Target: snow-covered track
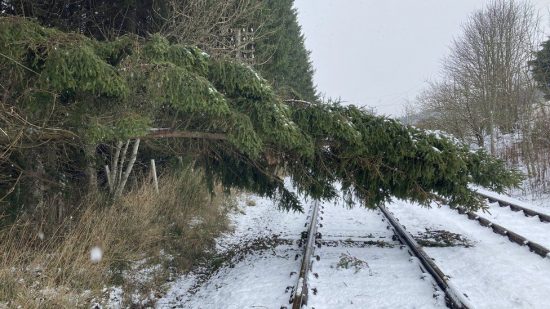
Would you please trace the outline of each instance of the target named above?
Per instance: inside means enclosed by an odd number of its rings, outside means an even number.
[[[317,230],[319,211],[319,201],[314,201],[314,202],[307,226],[307,237],[304,246],[302,259],[298,279],[291,295],[290,301],[293,309],[300,309],[302,306],[307,304],[308,292],[309,291],[308,284],[308,276],[311,266],[311,260],[313,256],[315,245],[316,247]]]
[[[547,248],[535,242],[531,241],[525,237],[508,229],[485,218],[475,213],[468,211],[461,207],[455,209],[461,214],[466,214],[469,220],[476,220],[480,225],[491,228],[493,232],[501,235],[507,237],[510,241],[515,243],[521,246],[527,246],[530,250],[530,251],[543,257],[544,258],[550,258],[550,249]]]
[[[420,244],[445,274],[449,276],[449,281],[463,293],[467,295],[469,300],[478,308],[520,308],[524,309],[537,308],[548,308],[548,286],[550,286],[550,270],[548,260],[530,252],[526,246],[521,247],[480,224],[475,220],[469,220],[450,207],[433,204],[429,208],[404,201],[397,200],[387,206]],[[533,225],[547,227],[536,218],[525,218],[523,214],[503,209],[495,205],[500,212],[509,214],[512,220],[520,220],[524,218]],[[510,228],[511,226],[489,218],[493,221]],[[514,231],[518,231],[514,226]]]
[[[550,215],[544,214],[534,210],[516,204],[508,200],[500,198],[494,195],[483,192],[477,192],[477,194],[487,199],[491,203],[497,203],[501,207],[509,207],[510,211],[515,211],[517,212],[522,211],[525,216],[529,217],[533,217],[537,216],[541,222],[550,222]]]
[[[387,218],[400,242],[408,247],[410,250],[411,255],[415,256],[420,262],[422,271],[430,274],[433,278],[440,289],[445,293],[447,305],[453,309],[457,308],[472,309],[474,308],[464,296],[460,293],[448,282],[447,277],[412,237],[398,221],[384,206],[380,206],[379,208],[384,216]]]

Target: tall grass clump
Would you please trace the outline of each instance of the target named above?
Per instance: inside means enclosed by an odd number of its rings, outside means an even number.
[[[14,223],[4,227],[0,232],[0,306],[31,308],[89,307],[93,300],[100,302],[105,298],[105,288],[116,286],[125,291],[124,295],[161,293],[159,286],[174,275],[187,270],[208,255],[214,244],[214,238],[228,227],[226,214],[230,198],[224,195],[212,196],[207,190],[200,173],[187,170],[160,176],[159,193],[148,183],[137,185],[126,195],[115,201],[106,196],[88,195],[59,222],[51,222],[50,216],[28,218],[23,215]],[[91,259],[90,253],[92,249],[102,253],[100,258]],[[48,206],[55,209],[51,202]]]

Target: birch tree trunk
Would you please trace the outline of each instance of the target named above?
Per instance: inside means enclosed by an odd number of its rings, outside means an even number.
[[[127,165],[124,173],[120,179],[120,181],[117,186],[116,189],[115,193],[115,197],[119,197],[121,196],[128,179],[129,175],[131,172],[137,156],[138,149],[139,149],[140,140],[139,138],[135,140],[130,158],[130,159]],[[119,169],[122,170],[122,164]]]
[[[118,141],[115,149],[115,153],[111,163],[112,165],[111,167],[112,173],[110,173],[110,178],[109,180],[111,184],[112,184],[116,183],[117,179],[117,171],[120,154],[123,143],[122,141]]]
[[[118,176],[114,178],[117,178],[117,182],[118,180],[119,182],[122,177],[122,171],[124,164],[126,156],[127,151],[129,146],[130,140],[127,140],[124,147],[122,151],[122,154],[120,158],[120,162],[119,167],[117,171],[112,171],[113,173],[117,173],[118,175]]]

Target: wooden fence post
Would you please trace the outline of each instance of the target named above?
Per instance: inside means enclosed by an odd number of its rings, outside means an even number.
[[[158,180],[156,170],[155,160],[153,159],[151,159],[151,167],[153,179],[153,181],[156,193],[158,194],[159,193]]]

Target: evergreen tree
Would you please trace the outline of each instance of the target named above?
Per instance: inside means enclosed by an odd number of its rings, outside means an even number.
[[[15,15],[36,18],[43,26],[54,27],[64,31],[81,33],[88,36],[103,40],[110,39],[129,33],[143,36],[160,31],[164,19],[169,13],[168,0],[127,0],[121,1],[99,0],[23,0],[19,1],[9,0],[0,1],[0,11],[4,14]]]
[[[114,1],[96,0],[92,1],[78,0],[65,1],[27,0],[19,1],[8,0],[0,2],[0,13],[35,18],[44,26],[57,28],[67,32],[76,32],[101,40],[111,40],[126,34],[135,34],[142,37],[161,31],[169,36],[170,40],[192,45],[197,45],[209,52],[226,56],[235,54],[231,46],[218,46],[229,38],[236,39],[226,32],[237,29],[256,29],[257,33],[253,35],[257,70],[270,81],[279,94],[288,99],[317,100],[316,91],[313,82],[313,71],[309,58],[309,52],[305,49],[303,36],[297,20],[297,13],[293,6],[293,0],[227,1],[224,5],[192,0],[140,0]],[[224,20],[233,15],[237,16],[229,21]],[[218,9],[222,12],[211,12]]]
[[[5,195],[17,196],[32,180],[32,153],[40,155],[40,150],[48,149],[49,159],[43,159],[43,167],[52,178],[48,183],[62,183],[70,175],[77,186],[85,170],[82,155],[91,144],[94,149],[104,149],[102,160],[110,160],[119,141],[131,138],[141,138],[147,141],[144,153],[153,152],[157,155],[186,154],[205,172],[211,184],[218,182],[229,188],[241,188],[278,199],[282,208],[301,209],[297,197],[286,189],[276,172],[282,168],[292,177],[300,193],[315,198],[331,199],[336,196],[335,182],[341,183],[349,202],[354,195],[364,206],[373,207],[396,197],[426,204],[434,199],[474,209],[482,204],[468,188],[470,182],[499,191],[518,183],[518,173],[505,170],[504,163],[481,151],[471,152],[466,146],[447,137],[405,126],[393,120],[373,115],[357,107],[315,103],[285,104],[266,80],[249,67],[233,60],[213,58],[195,47],[173,44],[157,34],[146,40],[124,37],[111,41],[99,41],[80,35],[43,27],[24,18],[0,18],[0,80],[4,82],[1,118],[3,131],[0,143],[4,154],[0,163],[0,173],[6,181],[0,187]],[[170,136],[182,139],[157,141],[161,136],[150,128],[169,128]]]
[[[304,37],[297,19],[297,11],[293,7],[294,0],[264,0],[266,7],[262,20],[266,22],[259,30],[258,40],[256,42],[256,56],[260,64],[256,67],[262,75],[272,82],[282,97],[289,99],[298,99],[312,101],[317,99],[316,89],[313,83],[313,69],[309,57],[310,52],[305,49]]]
[[[550,99],[550,39],[542,43],[542,47],[539,51],[535,52],[535,59],[529,62],[533,76],[539,87],[544,94],[546,99]]]

